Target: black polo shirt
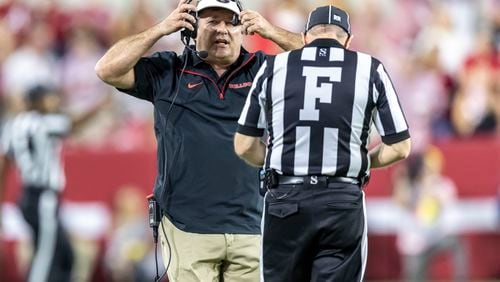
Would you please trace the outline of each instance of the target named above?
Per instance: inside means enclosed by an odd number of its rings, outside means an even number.
[[[134,89],[122,91],[138,98],[150,101],[154,104],[155,131],[157,140],[157,149],[158,171],[154,189],[154,193],[164,212],[179,229],[189,232],[209,234],[213,233],[260,234],[261,199],[258,193],[258,171],[241,161],[234,152],[233,139],[239,117],[255,75],[265,59],[263,52],[249,53],[242,49],[240,57],[220,79],[213,68],[202,60],[191,51],[187,50],[180,56],[173,52],[161,52],[140,60],[134,68],[136,85]],[[167,117],[168,112],[178,86],[179,93]],[[187,67],[182,71],[187,59]]]

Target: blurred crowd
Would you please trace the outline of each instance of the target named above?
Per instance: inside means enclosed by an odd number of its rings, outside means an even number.
[[[295,32],[302,31],[308,12],[316,6],[332,3],[349,11],[354,34],[353,49],[371,54],[383,61],[392,76],[412,132],[412,136],[417,152],[438,138],[460,138],[488,134],[498,134],[500,114],[500,5],[498,0],[368,0],[336,1],[260,0],[242,2],[245,8],[260,11],[269,21]],[[2,0],[0,4],[0,92],[4,117],[22,110],[24,93],[34,85],[44,85],[58,89],[62,97],[65,111],[74,114],[83,112],[99,102],[109,93],[118,91],[103,84],[94,73],[94,65],[109,46],[124,36],[142,31],[153,25],[166,15],[177,5],[177,1],[141,0],[100,0],[90,1],[56,0],[33,1],[25,0]],[[113,148],[126,151],[154,147],[151,106],[146,103],[121,94],[113,95],[114,102],[78,134],[70,139],[69,144],[94,148]],[[245,47],[252,51],[260,49],[272,54],[280,51],[278,47],[257,36],[246,38]],[[183,50],[177,33],[161,39],[151,52],[162,50]]]
[[[409,163],[406,173],[402,173],[396,196],[398,202],[410,211],[419,210],[421,205],[404,197],[411,191],[420,191],[411,187],[423,187],[418,194],[425,204],[427,196],[427,183],[430,178],[435,185],[436,172],[426,168],[429,144],[444,138],[468,138],[474,136],[500,136],[500,0],[338,0],[334,1],[314,0],[243,0],[243,7],[261,12],[269,21],[290,31],[299,32],[303,30],[309,12],[318,5],[333,4],[349,11],[354,37],[351,48],[373,55],[385,63],[397,90],[411,130],[416,161]],[[24,94],[35,85],[42,85],[56,89],[60,93],[65,111],[75,115],[83,113],[99,104],[111,94],[114,101],[66,143],[70,146],[125,151],[155,148],[151,105],[118,92],[100,81],[94,71],[95,64],[109,46],[121,38],[145,30],[170,13],[177,4],[177,0],[94,0],[88,1],[66,0],[0,0],[0,118],[5,119],[24,109]],[[109,249],[105,255],[106,263],[113,281],[142,281],[140,277],[151,277],[154,265],[148,227],[144,225],[145,211],[133,209],[142,206],[143,195],[136,195],[128,188],[118,194],[113,213],[113,227],[109,237]],[[244,45],[249,51],[262,50],[270,54],[279,53],[280,49],[272,43],[257,36],[247,37]],[[413,250],[400,250],[408,258],[405,266],[410,274],[422,272],[421,261],[431,254]],[[183,47],[178,33],[162,38],[151,51],[167,50],[182,51]],[[442,193],[434,198],[451,199],[454,192],[449,181],[442,180]],[[436,246],[455,241],[454,237],[444,236],[442,241],[428,243]],[[420,227],[426,232],[436,232],[434,223]],[[413,171],[431,172],[425,177]],[[458,270],[463,263],[458,251]],[[116,257],[126,258],[117,262]]]

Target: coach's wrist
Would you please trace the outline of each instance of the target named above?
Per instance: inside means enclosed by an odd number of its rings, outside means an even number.
[[[169,21],[167,21],[166,19],[151,28],[152,35],[155,37],[160,38],[164,36],[170,35],[171,33],[175,32],[175,27],[171,25],[170,25]]]

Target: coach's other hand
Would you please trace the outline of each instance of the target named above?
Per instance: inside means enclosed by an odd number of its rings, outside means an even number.
[[[245,35],[253,35],[256,33],[260,35],[265,38],[269,39],[270,38],[274,28],[274,26],[267,21],[261,14],[255,11],[251,10],[245,10],[240,13],[240,19],[242,26],[242,30]]]

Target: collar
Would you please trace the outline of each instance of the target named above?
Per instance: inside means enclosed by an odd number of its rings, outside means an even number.
[[[313,40],[311,43],[310,43],[305,46],[306,47],[339,47],[345,49],[345,47],[338,41],[334,39],[321,38]]]
[[[192,46],[189,46],[193,49],[191,50],[187,48],[184,49],[184,54],[186,54],[187,53],[193,63],[193,66],[197,67],[199,64],[206,63],[203,59],[202,59],[193,51],[195,47],[193,44]],[[245,61],[251,57],[251,54],[246,50],[242,47],[241,46],[240,53],[240,54],[238,58],[232,65],[237,64],[242,61]]]

